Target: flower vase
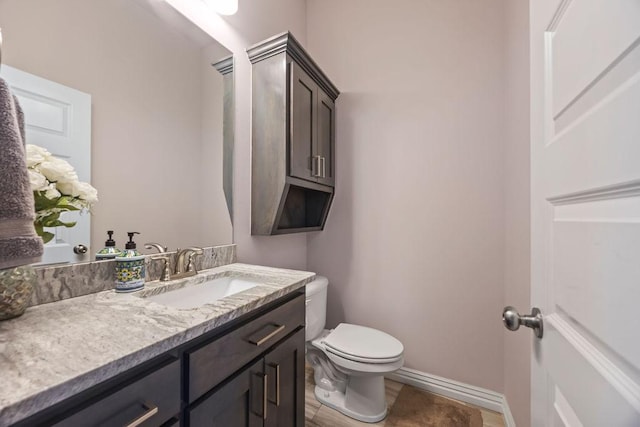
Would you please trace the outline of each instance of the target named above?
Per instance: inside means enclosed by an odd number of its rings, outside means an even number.
[[[28,306],[37,277],[34,267],[30,265],[26,265],[0,270],[0,320],[4,320],[17,317],[23,314]]]

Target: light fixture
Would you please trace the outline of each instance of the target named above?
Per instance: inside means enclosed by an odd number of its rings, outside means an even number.
[[[238,0],[205,0],[205,4],[206,3],[220,15],[232,15],[236,13],[238,9]]]

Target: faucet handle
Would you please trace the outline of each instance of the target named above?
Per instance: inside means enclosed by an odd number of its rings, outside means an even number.
[[[170,261],[170,257],[167,255],[153,255],[155,256],[150,256],[150,260],[152,261],[156,261],[160,260],[164,261],[163,269],[161,274],[160,281],[167,281],[171,280]]]
[[[144,246],[147,249],[153,249],[155,248],[158,252],[159,253],[163,253],[167,252],[167,247],[160,244],[159,243],[149,242],[150,243],[145,243]]]
[[[195,261],[194,258],[199,255],[203,255],[204,251],[200,248],[190,248],[192,249],[188,257],[188,261],[186,269],[187,273],[193,271],[195,275],[197,272],[195,265]]]

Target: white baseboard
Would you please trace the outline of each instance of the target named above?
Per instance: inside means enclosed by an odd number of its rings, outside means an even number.
[[[437,376],[408,368],[403,368],[391,374],[387,375],[389,379],[413,386],[433,393],[468,403],[503,414],[506,427],[515,427],[515,423],[506,399],[504,395],[490,390]]]

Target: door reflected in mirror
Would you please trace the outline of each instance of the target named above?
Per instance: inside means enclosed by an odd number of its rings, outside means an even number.
[[[104,246],[108,230],[114,230],[118,247],[123,247],[127,231],[139,231],[138,248],[143,249],[143,242],[158,242],[172,249],[189,246],[208,246],[232,243],[232,224],[223,190],[223,76],[211,65],[231,53],[166,3],[155,0],[58,0],[52,3],[33,0],[0,0],[0,24],[4,38],[0,76],[11,79],[7,74],[20,73],[74,92],[85,94],[90,100],[90,111],[83,112],[63,97],[51,96],[40,87],[14,88],[23,104],[42,112],[42,105],[50,109],[44,116],[34,113],[27,117],[27,143],[45,146],[52,141],[60,145],[51,153],[67,159],[78,171],[81,180],[88,181],[98,190],[99,201],[84,219],[90,219],[90,234],[73,243],[63,231],[49,246],[68,244],[70,262],[93,260],[93,255]],[[72,142],[77,132],[86,134],[82,143],[90,146],[90,155],[75,154]],[[90,247],[87,254],[75,254],[71,249],[79,243]],[[82,114],[89,115],[87,123],[81,123]]]

